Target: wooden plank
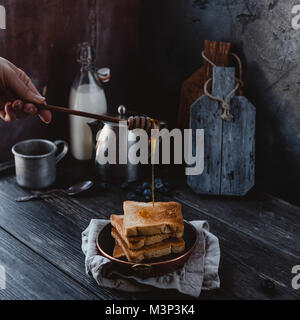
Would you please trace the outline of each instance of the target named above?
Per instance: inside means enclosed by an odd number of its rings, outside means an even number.
[[[105,91],[109,105],[109,111],[116,113],[117,107],[121,104],[130,105],[130,109],[140,111],[140,102],[148,91],[148,87],[144,82],[139,80],[145,78],[145,67],[143,67],[143,55],[141,55],[141,11],[143,3],[141,0],[121,0],[115,1],[97,0],[95,7],[97,18],[97,65],[99,68],[107,66],[112,69],[112,81],[105,87]],[[149,101],[145,101],[142,112],[147,113],[148,108],[154,105]],[[131,90],[134,86],[135,90]]]
[[[293,266],[299,261],[299,257],[282,251],[280,248],[274,247],[266,243],[237,230],[211,216],[210,217],[190,207],[183,204],[183,212],[185,216],[192,220],[197,219],[209,220],[211,231],[219,238],[221,250],[220,275],[222,288],[227,292],[231,293],[238,299],[300,299],[300,292],[295,290],[291,286],[291,281],[292,277],[291,272]],[[271,279],[275,283],[276,291],[272,294],[266,294],[260,290],[260,279]]]
[[[1,178],[0,183],[0,200],[1,204],[0,211],[0,226],[17,238],[41,256],[84,286],[90,290],[101,299],[113,299],[128,298],[128,295],[117,292],[100,287],[88,276],[85,274],[84,265],[84,256],[81,250],[81,234],[83,229],[74,224],[70,216],[68,220],[61,215],[57,214],[54,208],[45,202],[39,201],[27,203],[17,204],[14,199],[19,196],[25,195],[27,193],[13,183]],[[74,211],[74,217],[78,212]],[[65,212],[68,212],[69,207]]]
[[[187,176],[187,182],[191,189],[200,194],[218,194],[220,190],[221,158],[222,138],[221,111],[218,102],[210,100],[207,96],[202,96],[192,105],[190,113],[190,120],[191,118],[190,126],[193,130],[192,139],[193,139],[192,144],[193,155],[195,155],[196,145],[196,129],[204,129],[204,171],[201,175],[195,176]],[[206,108],[202,108],[202,104],[208,107]]]
[[[282,247],[273,246],[271,242],[258,238],[239,229],[219,219],[217,214],[209,216],[190,206],[183,203],[183,215],[187,220],[202,219],[208,220],[214,233],[219,237],[221,245],[222,258],[220,271],[222,282],[223,297],[227,296],[242,299],[273,299],[299,298],[299,294],[290,287],[291,277],[291,269],[293,265],[297,264],[298,257],[285,251]],[[111,211],[119,212],[121,209],[121,199],[125,198],[125,193],[116,188],[107,194],[105,198],[101,197],[81,200],[72,199],[71,201],[78,201],[78,205],[82,205],[90,210],[97,212],[98,208],[106,212],[109,217]],[[265,278],[272,279],[276,284],[276,293],[273,295],[269,295],[262,292],[259,287],[261,278]],[[176,197],[171,199],[184,202],[180,199]],[[171,200],[169,197],[162,200]]]
[[[191,127],[193,130],[193,154],[195,154],[196,147],[195,134],[195,129],[204,129],[204,150],[204,172],[200,175],[187,177],[188,184],[197,194],[236,195],[244,195],[254,186],[255,160],[255,124],[256,116],[254,106],[244,97],[236,97],[231,100],[230,107],[230,112],[234,117],[233,121],[225,121],[220,118],[224,111],[220,103],[213,100],[206,96],[202,96],[191,106]],[[223,99],[235,88],[235,68],[213,67],[213,83],[212,96]]]
[[[28,236],[34,240],[26,239],[26,244],[70,275],[75,276],[77,280],[87,285],[89,289],[98,294],[101,293],[101,298],[105,294],[110,299],[153,299],[153,295],[158,299],[165,299],[167,293],[168,298],[177,299],[190,299],[190,297],[180,294],[176,291],[172,290],[164,291],[154,289],[147,293],[141,293],[137,296],[133,293],[127,293],[114,290],[105,290],[104,294],[102,289],[96,285],[93,279],[89,278],[84,272],[84,257],[80,250],[80,234],[88,225],[91,219],[99,218],[107,220],[112,212],[121,212],[122,205],[122,201],[113,202],[121,206],[119,211],[107,205],[103,205],[102,201],[110,203],[109,193],[99,194],[96,189],[88,196],[72,198],[67,198],[61,195],[55,195],[44,200],[35,202],[43,211],[46,202],[49,205],[45,214],[49,214],[49,208],[52,216],[53,223],[44,221],[44,215],[37,217],[34,211],[28,203],[28,206],[34,214],[31,218],[26,208],[24,209],[29,217],[24,220],[22,216],[21,220],[25,227],[25,231],[21,230],[17,230],[16,234],[21,240]],[[14,194],[23,195],[28,194],[28,192],[17,187],[14,183],[14,178],[7,178],[0,186],[10,193],[12,189]],[[59,216],[55,215],[61,215],[63,220],[67,220],[68,227],[60,227],[61,223]],[[76,240],[69,231],[71,227],[77,234]],[[43,233],[40,240],[36,234],[43,229]],[[219,298],[224,296],[228,298],[228,294],[223,295],[220,293]],[[62,248],[56,244],[58,238]],[[39,218],[43,219],[41,225],[38,221]],[[53,227],[52,224],[56,224],[57,220],[57,227]],[[89,205],[92,201],[95,207]],[[74,243],[77,249],[72,249]],[[1,224],[1,210],[0,212],[0,226]],[[48,242],[49,237],[53,240]],[[49,252],[49,245],[52,249]],[[66,252],[62,252],[64,247]],[[72,264],[69,263],[72,258]],[[51,241],[55,241],[54,245]],[[13,186],[11,189],[9,185]]]
[[[176,188],[174,191],[175,197],[203,213],[207,213],[222,222],[249,234],[250,236],[257,237],[277,246],[282,250],[299,255],[300,248],[293,243],[300,243],[300,223],[298,217],[300,217],[300,208],[292,205],[280,199],[266,195],[252,194],[244,198],[234,197],[199,196],[187,189],[184,181],[181,180],[176,182]],[[70,199],[87,210],[91,210],[96,213],[100,213],[108,218],[111,213],[118,213],[122,212],[122,201],[126,199],[126,192],[121,191],[113,188],[107,191],[103,191],[95,186],[95,190],[91,194],[84,197]],[[67,162],[59,169],[59,179],[66,185],[71,184],[70,178],[74,183],[87,178],[92,178],[93,172],[88,170],[85,165],[74,162]],[[73,180],[72,172],[76,171],[79,176],[79,180]]]
[[[300,256],[300,247],[294,244],[300,242],[300,208],[273,197],[265,196],[260,197],[251,195],[245,198],[197,196],[185,188],[181,188],[175,191],[174,196],[176,200],[180,201],[206,215],[207,219],[214,218],[231,227],[267,243],[281,250],[293,255]]]
[[[77,43],[84,41],[88,41],[92,38],[89,27],[92,23],[90,16],[90,12],[96,9],[86,0],[57,0],[41,1],[31,0],[24,1],[14,0],[5,0],[0,3],[7,8],[7,29],[0,33],[1,55],[11,61],[26,72],[31,78],[37,87],[41,91],[44,86],[48,87],[47,98],[49,103],[60,105],[67,105],[70,87],[80,67],[77,62]],[[38,117],[31,117],[21,122],[16,122],[8,124],[0,121],[0,161],[7,161],[11,154],[11,146],[18,141],[35,137],[46,137],[52,139],[64,137],[68,135],[67,117],[55,113],[54,120],[50,126],[46,126],[41,123]]]
[[[94,196],[94,192],[92,196],[67,198],[61,195],[54,195],[53,197],[47,198],[44,201],[52,205],[57,212],[73,222],[83,230],[89,223],[91,219],[99,218],[100,219],[108,219],[112,213],[120,214],[122,211],[123,202],[112,198],[107,192],[104,197],[103,195]],[[163,300],[167,297],[174,300],[183,299],[191,299],[190,296],[183,295],[174,290],[161,290],[153,288],[150,292],[140,293],[138,299],[153,299],[153,295],[157,299],[161,299]],[[204,292],[201,295],[201,299],[234,299],[234,296],[223,290],[219,290],[216,292]],[[122,199],[126,200],[126,196],[124,192],[117,192]]]
[[[0,209],[0,226],[3,225],[17,237],[24,242],[40,255],[44,257],[54,265],[74,278],[103,299],[150,299],[154,296],[158,299],[165,299],[167,293],[168,298],[177,299],[190,299],[190,297],[179,294],[177,291],[163,291],[154,289],[147,293],[139,293],[138,296],[133,293],[127,293],[114,290],[110,290],[102,288],[96,285],[94,281],[84,273],[84,257],[80,250],[81,244],[81,233],[87,226],[91,219],[96,218],[109,218],[111,212],[110,208],[98,202],[99,206],[94,209],[76,205],[85,199],[84,203],[90,203],[89,197],[79,198],[67,198],[58,195],[41,201],[37,201],[21,205],[16,207],[13,199],[17,196],[25,195],[27,192],[17,187],[14,183],[14,177],[0,182],[0,189],[6,191],[10,195],[6,195],[0,192],[0,201],[6,204],[5,208]],[[96,199],[94,194],[91,199]]]
[[[202,96],[192,105],[190,118],[191,120],[190,127],[193,131],[193,155],[195,154],[196,144],[195,133],[196,129],[204,129],[204,171],[201,175],[193,176],[187,176],[187,183],[197,194],[220,194],[222,190],[221,187],[222,161],[223,129],[223,121],[221,117],[223,110],[218,102],[213,100],[206,96]],[[235,68],[230,68],[218,67],[213,69],[213,85],[212,94],[217,97],[222,99],[235,88]]]
[[[95,197],[94,196],[81,198],[70,198],[66,199],[64,196],[58,195],[43,200],[51,204],[55,209],[59,213],[71,220],[83,228],[88,225],[91,219],[99,218],[104,219],[108,219],[112,213],[120,214],[122,210],[123,201],[116,201],[116,199],[111,197],[109,193],[105,197],[101,196]],[[150,292],[140,293],[138,299],[153,299],[153,295],[157,299],[161,299],[163,300],[167,297],[174,300],[183,299],[191,299],[191,297],[183,295],[174,290],[166,290],[152,289]],[[201,295],[201,299],[234,299],[234,296],[222,289],[214,292],[204,292]],[[122,199],[126,200],[125,193],[121,191],[122,192],[117,192]],[[66,212],[75,212],[76,220],[73,220],[71,215]],[[64,203],[65,210],[60,209],[62,203]]]
[[[220,237],[222,257],[221,267],[222,289],[216,293],[204,293],[201,298],[279,298],[290,297],[294,298],[297,293],[291,290],[290,285],[291,276],[289,268],[298,259],[299,251],[293,244],[299,242],[299,225],[294,218],[300,215],[300,209],[274,199],[263,199],[257,200],[246,198],[241,199],[213,197],[199,197],[184,189],[179,189],[172,199],[177,200],[184,203],[183,210],[184,217],[189,220],[194,219],[205,219],[209,221],[215,234]],[[96,189],[89,195],[82,197],[66,199],[60,196],[48,200],[51,207],[72,224],[74,222],[84,229],[92,217],[109,217],[111,213],[122,213],[122,201],[126,199],[126,192],[115,187],[110,187],[109,191],[104,192]],[[279,283],[279,292],[274,296],[269,296],[260,292],[259,287],[260,277],[268,277]],[[69,184],[68,180],[75,178],[70,173],[76,169],[69,162],[67,175],[59,177],[65,184]],[[175,293],[155,292],[158,298],[165,298],[166,294],[175,299],[180,296]],[[4,183],[0,190],[7,189]],[[24,194],[23,189],[17,192]],[[72,217],[73,210],[76,214]],[[151,293],[147,296],[151,299]],[[273,271],[271,265],[275,266]],[[81,175],[82,180],[85,175]],[[295,251],[291,251],[294,246]]]
[[[77,282],[56,268],[13,237],[0,228],[0,266],[5,267],[6,287],[2,291],[0,288],[0,300],[22,299],[31,300],[94,300],[99,298]]]
[[[255,178],[255,134],[256,112],[255,107],[244,97],[234,97],[230,103],[230,111],[234,118],[233,122],[223,122],[222,168],[221,179],[221,195],[244,195],[254,186]]]
[[[300,216],[300,209],[277,199],[264,198],[258,199],[254,197],[239,198],[219,197],[199,197],[184,188],[179,188],[172,199],[174,199],[188,205],[183,208],[191,207],[200,214],[202,219],[206,219],[213,224],[215,220],[222,225],[220,233],[231,237],[231,232],[242,235],[254,242],[257,247],[259,253],[261,244],[277,253],[289,256],[291,259],[299,257],[299,249],[295,247],[295,243],[300,243],[300,227],[295,217]],[[111,187],[109,191],[105,192],[100,192],[97,196],[93,195],[81,198],[75,198],[69,199],[77,205],[82,206],[85,210],[89,210],[95,214],[99,212],[108,218],[111,213],[118,213],[122,212],[122,201],[126,199],[126,193],[118,188]],[[223,289],[222,296],[224,297],[228,296],[232,297],[236,294],[232,290],[230,284]],[[237,270],[237,274],[242,271],[229,261],[225,266],[225,270]],[[251,274],[257,285],[257,274],[254,273],[257,266],[253,263]],[[193,219],[190,214],[188,209],[184,209],[184,216],[188,219]],[[268,265],[273,263],[272,258],[266,256],[264,264]],[[233,242],[231,250],[237,254],[241,248],[236,248]],[[278,259],[284,261],[284,258],[277,257],[274,262],[276,265]],[[227,251],[222,249],[223,255],[227,256]],[[271,277],[273,273],[267,272],[266,275]],[[230,231],[223,232],[223,228]],[[245,249],[248,245],[245,241]],[[240,261],[242,265],[246,262]],[[236,241],[239,242],[238,235]]]

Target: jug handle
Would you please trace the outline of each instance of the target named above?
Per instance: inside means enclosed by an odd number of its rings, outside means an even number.
[[[69,149],[68,144],[68,143],[62,140],[58,140],[53,143],[58,147],[61,143],[63,145],[63,149],[60,154],[56,156],[56,163],[60,162],[67,154]]]

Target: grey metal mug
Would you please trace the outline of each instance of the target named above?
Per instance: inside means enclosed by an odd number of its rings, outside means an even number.
[[[47,140],[37,139],[33,139],[20,142],[13,146],[12,151],[14,155],[15,159],[16,179],[18,184],[22,187],[32,189],[43,189],[52,185],[56,179],[56,164],[66,156],[68,152],[68,146],[67,142],[60,140],[53,142]],[[59,155],[56,155],[58,147],[61,143],[63,145],[63,149]]]

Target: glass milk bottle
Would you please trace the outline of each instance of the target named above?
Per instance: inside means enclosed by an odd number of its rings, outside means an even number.
[[[94,68],[95,54],[93,47],[88,43],[81,43],[79,46],[79,54],[78,61],[81,65],[81,69],[74,82],[70,92],[69,105],[71,109],[93,113],[100,114],[105,114],[107,111],[107,103],[105,94],[101,83],[109,81],[110,73],[108,68],[99,69],[97,73]],[[88,160],[92,158],[94,144],[91,131],[87,123],[93,119],[74,116],[70,116],[70,137],[71,153],[76,160]]]

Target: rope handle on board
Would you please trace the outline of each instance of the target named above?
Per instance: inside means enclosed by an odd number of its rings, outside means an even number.
[[[242,63],[240,58],[234,53],[229,53],[237,60],[239,67],[239,71],[240,77],[236,79],[237,83],[235,87],[225,98],[226,99],[219,98],[214,96],[208,92],[208,85],[212,80],[212,78],[208,79],[205,84],[204,87],[204,92],[206,96],[215,101],[217,101],[221,103],[224,111],[222,115],[221,116],[222,120],[227,121],[233,121],[234,117],[233,116],[230,112],[230,106],[229,102],[231,97],[239,88],[244,86],[244,83],[242,79]],[[214,67],[217,67],[210,59],[206,57],[204,52],[203,50],[202,55],[203,59],[205,60]]]

